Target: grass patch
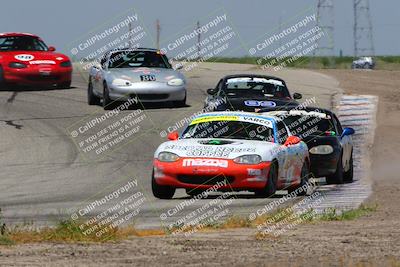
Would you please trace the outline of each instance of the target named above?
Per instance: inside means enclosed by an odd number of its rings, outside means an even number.
[[[322,221],[336,221],[353,220],[377,210],[377,205],[361,205],[359,208],[346,211],[339,211],[335,209],[328,209],[321,214],[317,214],[313,210],[309,210],[301,214],[295,214],[291,208],[278,209],[271,213],[258,216],[253,220],[249,220],[248,217],[234,216],[229,217],[222,221],[214,221],[204,220],[197,225],[189,226],[182,225],[173,229],[150,229],[140,230],[131,225],[123,227],[111,227],[108,224],[101,228],[97,228],[93,232],[81,222],[69,220],[60,221],[55,227],[48,227],[34,230],[23,227],[16,227],[9,229],[3,230],[0,236],[0,246],[6,246],[24,243],[51,242],[61,242],[68,243],[81,242],[94,243],[126,240],[131,237],[160,236],[171,234],[177,231],[183,233],[192,233],[200,231],[206,231],[222,229],[245,228],[257,228],[260,230],[276,225],[297,225],[302,223]],[[260,231],[256,235],[256,239],[273,238],[275,235]],[[2,225],[1,214],[0,212],[0,225]],[[102,234],[97,234],[101,231]]]
[[[363,204],[358,208],[340,212],[335,209],[329,209],[320,215],[318,219],[322,221],[335,221],[352,220],[356,219],[365,215],[369,213],[374,212],[377,210],[377,204],[369,206]]]

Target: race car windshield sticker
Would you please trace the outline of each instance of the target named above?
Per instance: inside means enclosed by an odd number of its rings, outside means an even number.
[[[238,77],[240,78],[232,78],[227,80],[226,83],[227,84],[233,83],[248,82],[266,83],[273,84],[281,86],[283,86],[283,84],[281,81],[272,79],[260,78],[242,77]]]
[[[273,127],[271,120],[269,119],[258,116],[254,116],[248,115],[249,116],[240,115],[242,116],[230,115],[215,115],[211,116],[204,116],[196,118],[189,124],[192,125],[203,123],[219,121],[236,121],[247,122],[262,125],[271,128]]]

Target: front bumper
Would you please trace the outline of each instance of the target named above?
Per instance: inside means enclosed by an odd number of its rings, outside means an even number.
[[[323,177],[331,175],[335,173],[336,171],[340,154],[336,153],[332,153],[328,155],[324,155],[314,154],[310,153],[311,169],[310,167],[311,173],[314,177]]]
[[[185,99],[186,95],[186,90],[185,85],[179,86],[170,86],[165,83],[157,82],[137,82],[139,83],[134,83],[130,86],[123,86],[119,87],[114,85],[109,85],[109,95],[112,100],[125,100],[138,97],[141,102],[154,102],[177,101],[181,101]]]
[[[270,162],[263,162],[254,165],[238,164],[230,160],[226,160],[228,163],[227,167],[207,166],[184,166],[183,162],[184,158],[180,158],[177,162],[161,162],[157,159],[154,159],[154,177],[158,185],[166,185],[177,188],[188,188],[207,189],[222,184],[224,185],[218,187],[219,190],[226,191],[255,190],[264,188],[266,184],[270,166]],[[222,159],[214,159],[218,161]]]
[[[8,68],[4,69],[4,77],[6,82],[8,83],[24,85],[45,85],[60,84],[65,83],[71,81],[72,77],[72,67],[67,67],[63,68],[59,67],[39,67],[35,68],[14,69]]]

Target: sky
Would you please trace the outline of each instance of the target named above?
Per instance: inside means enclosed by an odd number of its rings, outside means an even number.
[[[2,0],[0,11],[0,32],[28,32],[40,35],[48,45],[54,45],[58,50],[71,55],[71,47],[92,34],[117,22],[119,17],[131,9],[138,15],[141,25],[146,29],[147,35],[142,46],[155,47],[156,32],[155,21],[159,18],[161,26],[161,41],[164,43],[185,30],[194,28],[197,21],[206,22],[216,13],[221,14],[226,13],[230,24],[235,29],[236,37],[233,41],[242,43],[229,52],[225,51],[220,55],[239,56],[248,55],[248,48],[254,46],[257,42],[270,36],[271,32],[276,31],[281,23],[290,25],[300,19],[304,11],[308,14],[316,13],[317,0],[249,0],[245,1],[233,0],[206,0],[200,1],[188,0],[184,1],[174,0],[167,1],[145,0],[132,1],[126,0],[71,0],[67,1],[45,0],[16,0],[10,1]],[[370,4],[375,52],[376,55],[400,55],[400,22],[398,15],[400,4],[400,0],[370,0]],[[340,50],[346,55],[353,55],[353,5],[351,0],[334,0],[335,6],[334,54],[338,56]]]

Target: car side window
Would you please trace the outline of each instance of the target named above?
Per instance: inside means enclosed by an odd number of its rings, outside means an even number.
[[[278,134],[278,143],[283,144],[285,142],[288,137],[288,133],[284,123],[281,121],[280,120],[277,124]]]
[[[106,67],[107,57],[106,55],[105,55],[101,58],[100,63],[103,69]]]

